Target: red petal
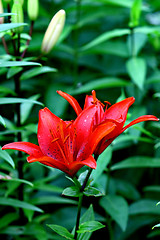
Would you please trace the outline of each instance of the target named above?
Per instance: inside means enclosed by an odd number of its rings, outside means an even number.
[[[86,160],[80,161],[76,161],[69,165],[69,169],[68,173],[70,176],[74,176],[78,171],[81,167],[86,166],[87,166],[94,169],[96,168],[97,164],[95,160],[91,154]]]
[[[152,115],[144,115],[142,116],[141,116],[131,122],[122,129],[121,133],[125,131],[125,130],[131,126],[136,124],[140,122],[147,121],[158,121],[160,120],[156,117]]]
[[[82,110],[79,104],[75,98],[70,95],[66,93],[61,91],[58,91],[56,92],[68,101],[75,111],[77,115],[78,116],[82,111]]]
[[[35,158],[31,156],[30,155],[27,159],[27,161],[30,163],[39,161],[37,162],[39,162],[45,165],[55,168],[59,169],[64,172],[67,172],[68,170],[68,165],[67,165],[64,163],[60,161],[58,161],[52,158],[47,156],[43,156],[38,158]]]
[[[133,104],[135,100],[134,97],[129,97],[124,100],[117,103],[113,105],[108,109],[105,112],[105,119],[111,119],[115,120],[123,125],[125,122],[127,114],[129,107]]]
[[[8,149],[12,149],[22,151],[30,155],[32,155],[36,157],[39,157],[43,155],[43,154],[40,149],[40,147],[32,143],[26,142],[15,142],[7,144],[2,147],[2,150]]]
[[[60,120],[60,118],[53,114],[48,108],[45,108],[39,111],[39,112],[38,135],[38,139],[39,145],[44,155],[48,155],[52,157],[53,153],[58,154],[58,149],[57,144],[52,144],[52,141],[56,138],[58,137],[57,132],[57,125],[59,124]]]
[[[97,111],[97,107],[93,105],[93,106],[90,107],[82,111],[80,115],[77,117],[72,126],[73,132],[75,132],[76,142],[76,148],[77,152],[78,152],[80,148],[88,143],[88,139],[92,131],[93,123],[96,111]],[[88,155],[90,155],[89,153]]]
[[[105,122],[107,123],[100,124],[94,131],[90,137],[89,144],[91,149],[91,153],[93,153],[97,146],[103,138],[107,138],[108,133],[109,135],[115,128],[116,126],[117,125],[111,122]]]

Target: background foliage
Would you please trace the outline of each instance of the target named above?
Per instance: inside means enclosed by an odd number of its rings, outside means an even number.
[[[15,62],[10,30],[4,32],[3,26],[1,30],[1,37],[5,37],[10,52],[7,56],[1,41],[0,50],[0,78],[1,130],[0,135],[1,145],[15,140],[17,132],[21,132],[23,141],[37,143],[36,136],[39,109],[43,107],[40,102],[46,106],[53,112],[64,119],[75,119],[75,114],[65,100],[56,94],[56,90],[60,89],[75,96],[83,107],[85,94],[90,94],[92,89],[96,90],[97,96],[102,102],[106,100],[112,103],[133,95],[136,100],[133,107],[129,111],[128,117],[129,121],[143,114],[152,114],[159,117],[160,77],[160,60],[159,56],[160,50],[160,4],[158,0],[151,1],[143,0],[142,5],[133,7],[133,0],[81,0],[71,1],[59,0],[40,0],[39,15],[35,23],[32,38],[24,60],[42,64],[42,66],[24,66],[25,63]],[[101,221],[107,227],[93,233],[90,239],[96,239],[101,235],[101,239],[125,240],[130,239],[159,239],[159,230],[152,230],[152,226],[160,222],[160,207],[155,204],[160,200],[159,171],[160,164],[159,123],[155,122],[139,123],[117,138],[109,148],[99,157],[97,170],[93,172],[93,186],[98,186],[105,195],[101,197],[94,197],[86,198],[83,207],[83,219],[96,220]],[[0,151],[0,177],[1,181],[0,190],[0,233],[1,239],[53,239],[64,239],[49,229],[46,224],[59,224],[67,228],[71,231],[75,223],[77,198],[65,198],[62,194],[63,188],[73,184],[58,170],[48,168],[37,163],[29,164],[25,161],[27,155],[23,154],[22,176],[20,174],[16,151]],[[39,58],[42,40],[46,29],[53,15],[60,9],[64,9],[66,13],[66,21],[64,30],[58,42],[49,55]],[[21,106],[21,126],[16,126],[15,115],[17,99],[14,86],[14,79],[19,73],[21,84],[20,100]],[[28,35],[30,22],[27,15],[27,2],[24,1],[25,26],[24,32],[21,36],[21,53],[24,49]],[[88,233],[82,238],[87,240],[92,234]],[[7,13],[7,4],[4,2],[4,9]],[[134,17],[135,9],[138,16]],[[137,18],[137,22],[132,21]]]

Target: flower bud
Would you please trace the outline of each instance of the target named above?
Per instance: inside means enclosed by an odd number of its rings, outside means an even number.
[[[54,15],[45,33],[42,44],[41,48],[41,52],[44,54],[46,54],[50,52],[53,47],[56,43],[59,38],[60,35],[63,29],[65,21],[65,12],[64,10],[60,10]]]
[[[35,21],[36,20],[38,16],[39,6],[39,0],[28,0],[28,2],[27,9],[29,18],[31,21]]]
[[[3,0],[4,2],[9,3],[12,1],[10,0]]]
[[[17,0],[15,0],[13,4],[11,12],[16,14],[17,15],[12,15],[11,18],[11,22],[14,23],[22,23],[24,22],[24,18],[22,4]],[[23,26],[17,28],[16,27],[14,31],[17,33],[21,33],[23,30]]]
[[[0,14],[3,13],[3,9],[2,0],[0,0]],[[1,25],[4,21],[4,17],[0,17],[0,23]]]

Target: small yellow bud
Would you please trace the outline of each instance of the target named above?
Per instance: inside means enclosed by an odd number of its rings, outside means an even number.
[[[28,11],[28,15],[31,21],[35,21],[37,19],[39,10],[39,0],[28,0],[27,11]]]
[[[12,23],[22,23],[24,22],[24,18],[22,4],[18,2],[20,1],[16,0],[15,0],[13,4],[11,12],[16,14],[17,15],[12,15],[11,20]],[[23,30],[23,26],[17,28],[16,27],[14,31],[17,33],[21,33]]]
[[[3,13],[3,9],[2,0],[0,0],[0,14]],[[0,23],[1,25],[4,21],[4,17],[0,17]]]
[[[46,54],[50,52],[53,47],[56,43],[59,38],[60,35],[63,29],[65,21],[65,12],[64,10],[60,10],[54,15],[45,33],[42,44],[41,48],[41,52],[44,54]]]

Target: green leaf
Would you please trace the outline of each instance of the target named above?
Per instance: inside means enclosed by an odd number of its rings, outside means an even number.
[[[6,161],[14,168],[15,168],[15,165],[13,160],[9,154],[4,150],[1,149],[1,146],[0,149],[0,157]]]
[[[99,156],[97,162],[97,166],[95,170],[92,170],[92,173],[91,178],[93,179],[93,183],[94,183],[99,180],[99,178],[107,166],[111,160],[112,156],[112,147],[110,146],[108,147],[107,147],[103,153]]]
[[[11,67],[20,66],[18,67],[23,66],[33,66],[38,65],[36,66],[41,66],[41,64],[34,62],[20,61],[4,61],[0,60],[0,67]]]
[[[9,69],[7,73],[7,77],[8,79],[14,76],[18,73],[24,69],[21,67],[12,67],[10,68]]]
[[[155,225],[151,228],[153,229],[157,227],[160,227],[160,223]]]
[[[160,165],[160,159],[158,158],[153,158],[145,156],[133,156],[135,157],[131,157],[124,160],[118,163],[114,164],[111,168],[111,170],[116,170],[128,168],[137,168],[154,167],[158,167],[159,169]]]
[[[42,74],[50,72],[56,72],[58,71],[54,68],[49,67],[45,66],[41,66],[43,67],[39,67],[33,68],[23,73],[22,74],[20,78],[20,80],[26,80],[36,76]]]
[[[33,187],[33,184],[30,182],[26,180],[17,178],[8,178],[4,176],[4,179],[2,176],[1,180],[15,182],[24,183],[32,187]],[[7,176],[7,175],[6,174],[6,176]]]
[[[135,27],[139,25],[139,20],[141,12],[142,0],[134,0],[131,10],[131,13],[129,26],[131,27]]]
[[[80,94],[92,91],[94,88],[94,90],[98,90],[106,88],[121,87],[123,87],[131,85],[131,83],[125,80],[120,79],[120,78],[111,77],[108,77],[104,78],[93,80],[83,85],[79,88],[75,89],[70,92],[70,94]]]
[[[127,226],[128,216],[128,205],[125,199],[120,196],[114,195],[107,195],[100,200],[100,204],[104,209],[117,223],[121,228],[124,232]]]
[[[0,114],[0,124],[4,126],[5,128],[6,126],[6,124],[4,120]]]
[[[102,34],[84,46],[79,50],[81,51],[85,51],[98,45],[108,40],[113,38],[122,36],[130,34],[130,30],[128,29],[116,29],[109,31]]]
[[[140,90],[143,90],[145,78],[146,76],[146,63],[144,59],[143,58],[139,58],[135,57],[130,59],[129,59],[126,64],[127,69],[128,73],[132,80],[135,84]]]
[[[43,106],[44,105],[40,102],[34,100],[19,98],[0,98],[0,105],[5,104],[9,104],[22,103],[26,103],[35,104]]]
[[[36,205],[47,204],[77,204],[77,202],[73,200],[60,197],[56,196],[41,196],[41,198],[37,198],[39,197],[32,199],[32,203]]]
[[[0,197],[0,205],[4,205],[9,206],[23,208],[28,209],[39,212],[43,212],[43,210],[29,203],[15,199],[11,198],[8,198]]]
[[[81,224],[80,224],[79,228],[77,232],[79,233],[92,232],[100,229],[105,227],[106,226],[97,221],[88,221],[86,222],[85,222]]]
[[[34,105],[34,103],[22,103],[20,107],[21,109],[21,124],[24,124],[26,120],[27,120]],[[29,100],[37,101],[36,100],[40,97],[40,94],[36,94],[36,95],[30,97]]]
[[[0,229],[6,227],[7,226],[12,222],[18,219],[19,217],[19,215],[15,213],[9,213],[5,215],[2,217],[1,215],[0,222]]]
[[[0,32],[2,32],[10,30],[16,28],[27,25],[26,23],[7,23],[3,24],[0,24]]]
[[[88,221],[93,221],[95,220],[93,207],[94,206],[90,205],[89,209],[84,213],[80,220],[80,224],[84,223]],[[92,234],[92,232],[87,232],[79,234],[78,235],[78,240],[89,240]]]
[[[0,87],[0,93],[4,95],[11,94],[14,96],[17,94],[14,92],[14,91],[7,87],[1,86]]]
[[[160,192],[160,186],[159,185],[155,186],[157,185],[150,185],[152,186],[147,186],[143,188],[143,191],[158,192]]]
[[[103,193],[98,189],[94,187],[88,186],[90,187],[87,187],[84,191],[84,195],[89,196],[99,197],[104,195],[104,193]]]
[[[65,238],[70,240],[74,240],[74,236],[65,228],[61,226],[57,225],[49,224],[46,225],[49,227],[55,232],[61,236]]]
[[[157,201],[155,200],[146,199],[142,199],[130,205],[129,210],[129,214],[132,215],[147,214],[151,214],[160,215],[160,207],[158,206],[157,205]]]
[[[17,15],[14,13],[2,13],[1,12],[0,17],[10,16],[13,15]]]
[[[62,191],[62,195],[73,197],[79,197],[81,193],[80,194],[80,189],[76,186],[73,186],[65,188],[63,192]]]

